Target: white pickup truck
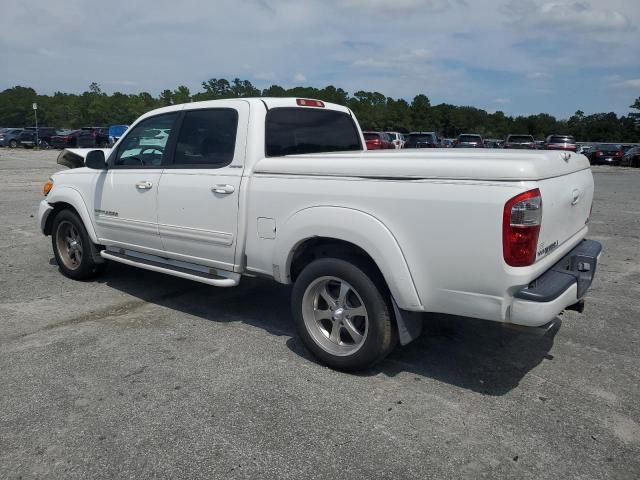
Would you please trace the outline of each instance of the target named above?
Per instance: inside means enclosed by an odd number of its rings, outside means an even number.
[[[200,102],[161,108],[141,116],[111,150],[71,150],[62,152],[58,162],[75,168],[55,173],[46,184],[38,218],[42,233],[52,236],[54,255],[62,273],[74,279],[85,279],[99,272],[108,260],[222,287],[235,287],[243,276],[261,276],[292,285],[292,312],[300,334],[308,348],[327,365],[341,369],[362,369],[383,358],[398,343],[406,344],[420,334],[425,312],[438,312],[531,327],[545,326],[567,307],[582,311],[583,299],[593,277],[602,246],[585,238],[595,186],[587,158],[571,152],[440,149],[367,152],[359,125],[349,108],[314,100],[287,98],[258,98]]]

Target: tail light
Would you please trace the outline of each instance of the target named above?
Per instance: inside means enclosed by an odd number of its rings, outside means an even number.
[[[503,213],[503,256],[506,263],[511,266],[519,267],[532,265],[535,261],[542,216],[542,201],[540,189],[534,189],[518,195],[506,202]]]
[[[596,154],[596,156],[602,156],[603,154],[603,152],[601,151],[597,151]]]

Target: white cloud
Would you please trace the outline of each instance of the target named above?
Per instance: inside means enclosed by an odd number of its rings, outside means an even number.
[[[598,2],[594,5],[588,0],[559,0],[555,1],[535,0],[512,0],[501,9],[507,16],[518,20],[519,25],[533,25],[546,32],[551,28],[561,28],[574,31],[583,31],[588,34],[604,30],[609,31],[613,29],[627,29],[632,28],[633,24],[630,19],[633,11],[632,0],[610,0],[603,5]],[[625,13],[619,10],[628,10]]]
[[[253,76],[257,79],[262,80],[266,80],[271,81],[276,79],[276,75],[275,72],[269,71],[271,72],[259,72],[254,74]]]
[[[640,78],[635,78],[637,79],[630,79],[619,81],[613,83],[611,84],[615,87],[621,88],[640,89]]]
[[[439,0],[344,0],[341,4],[347,7],[354,7],[360,9],[369,9],[369,13],[380,13],[375,11],[379,9],[412,10],[421,9],[431,12],[437,12],[446,10],[454,4],[459,4],[459,1]]]
[[[492,99],[492,102],[498,104],[507,104],[511,103],[511,100],[507,98],[500,97]]]
[[[352,64],[352,66],[362,68],[385,69],[392,69],[403,70],[418,63],[424,64],[433,58],[433,54],[428,49],[413,49],[408,52],[400,52],[389,50],[380,51],[378,57],[357,58]]]
[[[300,73],[296,73],[293,77],[293,81],[296,82],[305,82],[307,81],[307,77],[304,74]]]
[[[583,1],[558,1],[554,2],[550,2],[540,5],[537,12],[542,21],[574,27],[594,28],[597,29],[626,28],[630,26],[631,22],[620,12],[606,8],[592,7],[590,3]]]
[[[530,72],[526,73],[525,77],[528,79],[533,80],[546,79],[550,78],[550,76],[547,72],[533,71],[535,72]]]

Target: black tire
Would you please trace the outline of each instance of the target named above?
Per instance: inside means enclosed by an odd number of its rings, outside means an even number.
[[[314,356],[327,366],[340,370],[348,370],[352,371],[366,369],[385,358],[397,343],[397,336],[389,302],[390,298],[382,284],[373,271],[364,265],[357,265],[357,261],[352,262],[335,258],[322,258],[313,261],[305,267],[296,280],[292,294],[292,310],[297,329],[304,343]],[[361,323],[366,321],[367,327],[363,339],[355,351],[347,353],[337,354],[328,350],[323,344],[328,342],[329,333],[325,331],[325,338],[319,336],[322,330],[313,327],[313,320],[309,319],[310,310],[318,311],[308,305],[312,297],[309,293],[317,283],[329,277],[344,281],[353,291],[357,303],[362,303],[366,310],[366,317],[359,319]],[[342,341],[340,337],[340,327],[338,327],[338,342]],[[307,316],[307,321],[305,321],[305,311]]]
[[[18,144],[16,140],[14,139],[9,142],[9,147],[12,148],[17,148]]]
[[[98,248],[91,240],[79,216],[71,210],[66,209],[58,212],[53,221],[52,230],[52,245],[55,258],[60,270],[65,276],[77,280],[85,280],[93,277],[104,270],[105,262],[99,254]],[[73,255],[70,251],[69,244],[63,238],[73,238],[75,242],[73,246]],[[82,253],[77,253],[79,248]]]

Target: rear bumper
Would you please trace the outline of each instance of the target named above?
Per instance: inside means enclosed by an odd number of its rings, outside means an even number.
[[[600,255],[602,251],[601,243],[591,240],[583,240],[549,270],[525,287],[516,292],[510,311],[509,321],[515,324],[536,327],[546,324],[555,318],[560,312],[582,300],[592,282]]]

